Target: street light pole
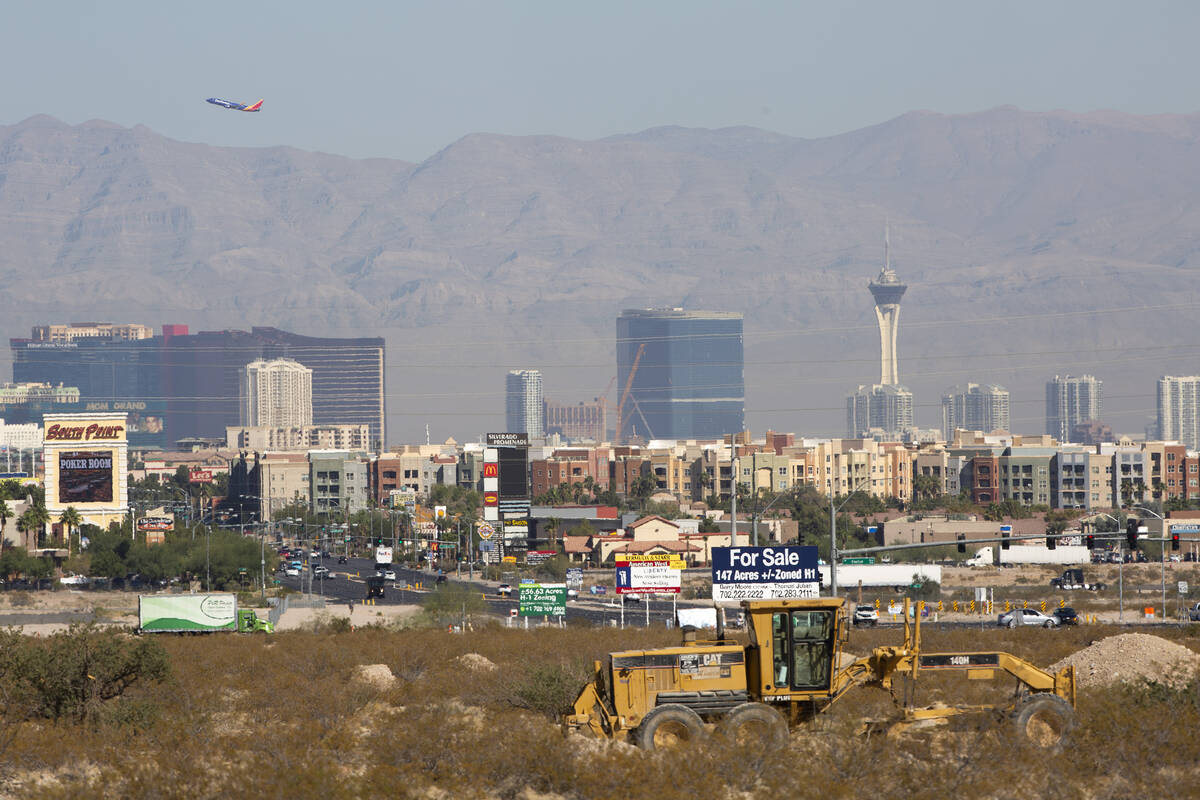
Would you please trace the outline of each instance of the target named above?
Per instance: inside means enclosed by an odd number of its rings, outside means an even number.
[[[834,507],[835,496],[832,476],[830,482],[830,506],[831,536],[830,559],[830,575],[831,597],[838,597],[837,571],[836,515],[855,493],[860,492],[861,482],[858,487],[853,484],[853,479],[848,493],[841,503]],[[863,481],[867,480],[865,475]]]
[[[1165,580],[1166,546],[1166,541],[1168,536],[1168,532],[1165,518],[1156,512],[1148,508],[1141,506],[1134,506],[1132,507],[1151,514],[1162,522],[1162,541],[1160,544],[1160,573],[1162,600],[1162,618],[1166,621],[1167,614],[1166,603]]]

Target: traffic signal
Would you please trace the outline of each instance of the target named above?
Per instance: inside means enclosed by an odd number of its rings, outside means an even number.
[[[1010,547],[1009,535],[1010,537],[1009,531],[1005,530],[1002,530],[1001,535],[1002,538],[1001,543],[1001,550],[1008,550]]]
[[[1090,550],[1094,549],[1095,545],[1095,538],[1093,534],[1089,534],[1085,536],[1085,543],[1086,547]]]
[[[1131,518],[1127,520],[1127,543],[1130,551],[1136,550],[1137,546],[1137,541],[1139,520],[1136,518]]]
[[[965,534],[959,533],[957,536],[958,543],[957,544],[957,551],[960,553],[966,553],[965,538]]]
[[[1055,550],[1056,548],[1057,536],[1049,533],[1046,537],[1046,548],[1049,550]]]
[[[1178,551],[1180,548],[1180,534],[1178,533],[1172,532],[1171,537],[1171,549],[1174,551]]]

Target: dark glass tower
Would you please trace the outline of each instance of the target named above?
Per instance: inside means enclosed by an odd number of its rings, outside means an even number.
[[[616,440],[645,439],[715,439],[744,430],[743,315],[729,312],[686,311],[682,309],[624,310],[617,320],[618,427]]]

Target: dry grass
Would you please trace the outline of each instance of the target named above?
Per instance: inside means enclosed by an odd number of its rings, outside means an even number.
[[[1200,704],[1195,685],[1184,691],[1142,686],[1080,694],[1081,732],[1060,756],[1029,752],[992,724],[891,738],[858,736],[861,719],[887,711],[886,695],[871,691],[854,692],[811,728],[794,734],[787,750],[761,752],[703,743],[687,754],[646,754],[629,747],[563,737],[552,714],[580,684],[591,660],[612,650],[676,644],[673,632],[582,628],[514,630],[493,626],[460,636],[437,630],[364,629],[350,633],[295,632],[266,636],[163,637],[173,675],[163,684],[136,685],[120,703],[141,712],[95,724],[27,722],[9,728],[14,740],[0,757],[0,796],[62,798],[97,796],[134,798],[321,797],[517,798],[521,797],[606,798],[652,792],[657,799],[780,796],[828,800],[880,795],[918,798],[1046,796],[1096,799],[1177,794],[1194,781],[1200,750],[1194,732],[1200,725]],[[1117,629],[1094,627],[1071,630],[924,630],[926,650],[1006,649],[1045,666]],[[994,700],[1012,690],[1011,683],[921,680],[920,702]],[[398,681],[382,691],[352,679],[358,665],[385,664]],[[898,640],[896,631],[855,631],[849,649],[858,653]],[[497,670],[471,670],[459,658],[469,652],[488,658]],[[1195,648],[1195,628],[1161,632]]]

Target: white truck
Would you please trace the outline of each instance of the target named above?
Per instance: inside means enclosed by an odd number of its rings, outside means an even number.
[[[1052,550],[1036,545],[1013,545],[1007,550],[1000,548],[997,563],[996,550],[992,547],[981,547],[965,564],[973,567],[998,565],[1003,566],[1028,565],[1062,565],[1087,564],[1091,562],[1090,551],[1083,545],[1061,545]]]
[[[898,588],[909,587],[915,583],[936,582],[940,584],[942,579],[942,569],[940,565],[894,563],[869,565],[855,564],[840,564],[837,568],[837,576],[839,589],[855,587],[860,584],[864,587],[893,587]],[[824,564],[819,566],[822,587],[830,586],[830,570],[829,565]]]
[[[259,619],[252,608],[238,609],[236,595],[228,593],[169,595],[139,595],[139,633],[204,633],[226,631],[274,633],[273,624],[269,621]]]

